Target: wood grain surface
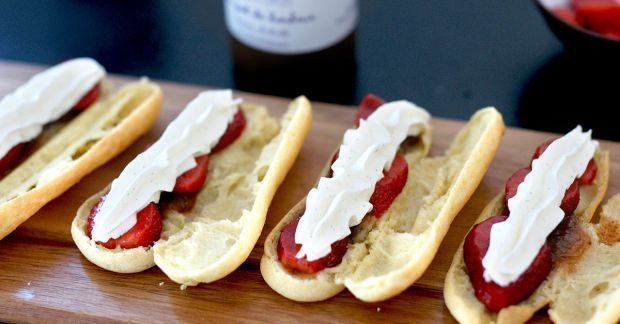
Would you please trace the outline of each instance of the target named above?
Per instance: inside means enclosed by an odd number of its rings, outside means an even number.
[[[259,264],[264,237],[278,221],[310,188],[328,156],[339,143],[344,130],[352,125],[354,110],[342,106],[314,103],[314,122],[308,138],[292,170],[274,198],[263,233],[249,259],[231,275],[214,283],[182,290],[156,268],[137,274],[122,275],[109,272],[94,266],[81,255],[71,238],[70,224],[79,205],[88,197],[108,184],[147,143],[158,138],[164,128],[197,93],[206,88],[160,81],[165,96],[161,116],[153,129],[121,155],[83,179],[80,183],[46,206],[0,243],[0,321],[37,322],[41,320],[55,322],[80,321],[99,322],[120,321],[158,322],[237,321],[370,322],[378,321],[401,322],[454,322],[443,301],[443,281],[455,251],[474,220],[489,199],[502,189],[506,179],[515,171],[527,163],[537,144],[558,135],[509,128],[488,173],[469,202],[454,221],[432,264],[421,279],[402,294],[385,302],[369,304],[357,300],[347,291],[325,302],[306,304],[291,301],[277,294],[267,286],[260,275]],[[11,91],[43,67],[0,60],[0,97]],[[432,155],[440,154],[463,125],[460,121],[434,119]],[[620,172],[620,144],[602,141],[602,146],[611,152],[611,179],[608,195],[620,192],[620,183],[614,180]],[[267,105],[274,114],[280,115],[288,103],[287,99],[240,93],[245,100]],[[112,76],[113,84],[119,85],[135,78]],[[542,311],[533,320],[537,322],[548,322]]]

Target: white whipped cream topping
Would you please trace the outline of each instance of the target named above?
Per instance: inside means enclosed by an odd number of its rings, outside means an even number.
[[[320,259],[331,252],[331,244],[351,234],[350,228],[359,224],[363,218],[373,207],[369,200],[375,188],[375,184],[383,177],[383,170],[389,168],[401,143],[408,136],[416,136],[428,130],[430,117],[428,112],[407,101],[397,101],[384,104],[369,116],[367,120],[362,120],[358,128],[347,130],[336,161],[332,165],[333,174],[331,178],[321,178],[317,187],[312,189],[307,196],[305,213],[300,219],[295,235],[295,243],[303,245],[295,257],[300,258],[306,257],[310,261]]]
[[[18,144],[30,141],[41,133],[44,125],[61,117],[66,113],[105,76],[105,69],[94,60],[89,58],[77,58],[62,63],[48,69],[34,76],[28,81],[17,89],[0,100],[0,157],[5,156],[8,151]]]
[[[160,139],[129,163],[118,177],[112,183],[110,191],[95,218],[95,224],[92,231],[92,240],[106,242],[111,238],[116,239],[132,228],[137,222],[136,214],[150,203],[159,201],[161,191],[172,191],[175,185],[177,177],[186,171],[196,166],[195,157],[209,153],[223,135],[237,110],[237,105],[242,101],[233,99],[232,91],[228,90],[204,91],[190,102],[177,118],[168,125]]]
[[[489,249],[482,262],[485,269],[484,275],[485,281],[492,281],[501,286],[506,286],[515,281],[526,271],[537,255],[544,244],[547,237],[563,219],[564,213],[560,206],[566,191],[576,178],[583,174],[596,149],[598,142],[591,140],[591,131],[583,132],[581,126],[577,127],[564,136],[552,142],[540,157],[532,162],[532,170],[518,187],[516,195],[507,201],[511,213],[506,221],[494,224],[491,229]]]

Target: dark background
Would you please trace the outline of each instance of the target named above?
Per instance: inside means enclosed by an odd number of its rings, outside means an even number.
[[[595,128],[595,137],[620,139],[616,124],[620,93],[619,68],[616,64],[565,52],[563,46],[548,29],[532,1],[522,0],[468,0],[462,1],[360,0],[361,17],[357,33],[357,76],[354,103],[370,90],[388,99],[409,99],[424,107],[436,116],[466,119],[478,108],[490,105],[500,108],[508,125],[562,132],[571,129],[578,123]],[[3,0],[0,4],[0,58],[5,59],[51,64],[76,56],[90,56],[98,60],[111,72],[220,87],[234,87],[230,44],[223,17],[222,1],[56,0],[25,1]]]

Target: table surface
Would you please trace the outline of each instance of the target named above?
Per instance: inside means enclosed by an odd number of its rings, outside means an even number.
[[[515,0],[497,1],[480,0],[464,1],[360,0],[360,22],[357,31],[357,77],[354,104],[367,92],[374,92],[388,99],[409,99],[428,109],[435,115],[463,120],[480,107],[494,105],[502,111],[508,125],[559,132],[566,132],[578,123],[594,128],[598,137],[620,140],[615,121],[620,100],[617,89],[617,76],[620,72],[620,62],[601,62],[569,55],[548,29],[532,1]],[[92,1],[41,1],[33,5],[29,1],[7,0],[0,2],[0,58],[47,64],[53,64],[75,56],[91,56],[102,62],[110,72],[228,88],[234,87],[229,41],[223,18],[222,0],[204,1],[124,0]]]
[[[273,200],[262,235],[247,261],[229,276],[214,283],[182,290],[156,268],[137,274],[125,275],[108,272],[93,265],[82,256],[71,239],[70,224],[79,205],[88,197],[98,191],[118,175],[124,166],[150,142],[154,141],[188,101],[205,88],[161,81],[165,96],[161,115],[153,129],[121,155],[86,177],[78,184],[45,207],[0,243],[0,301],[0,321],[67,321],[72,320],[102,322],[113,320],[124,321],[161,321],[236,320],[259,321],[289,320],[314,322],[351,321],[373,321],[408,322],[415,320],[430,322],[454,322],[443,301],[443,281],[457,247],[482,208],[503,186],[506,179],[529,160],[531,151],[540,143],[557,135],[509,128],[488,173],[469,202],[455,219],[433,262],[422,277],[411,287],[401,294],[385,302],[368,304],[357,300],[347,291],[325,302],[305,304],[290,301],[274,292],[264,283],[259,270],[259,261],[265,236],[286,212],[306,194],[329,155],[340,141],[343,131],[351,125],[355,111],[338,105],[313,103],[315,122],[295,164]],[[0,95],[7,94],[41,68],[36,66],[0,61]],[[458,130],[463,126],[462,122],[438,118],[433,120],[433,144],[430,155],[441,154]],[[611,182],[608,192],[612,194],[620,191],[620,183],[613,180],[620,172],[620,143],[602,141],[603,147],[611,152]],[[289,100],[274,97],[237,93],[247,100],[268,105],[274,114],[281,114]],[[126,77],[112,77],[113,84],[118,84],[133,80]],[[541,313],[533,319],[544,323],[548,319]]]

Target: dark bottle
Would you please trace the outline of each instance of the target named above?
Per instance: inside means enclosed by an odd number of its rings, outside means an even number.
[[[313,100],[351,104],[354,98],[356,75],[355,46],[355,33],[358,17],[358,7],[357,0],[224,0],[224,6],[226,22],[231,38],[234,66],[234,75],[236,87],[241,90],[290,97],[294,97],[303,94]]]

